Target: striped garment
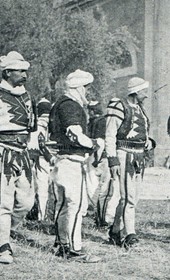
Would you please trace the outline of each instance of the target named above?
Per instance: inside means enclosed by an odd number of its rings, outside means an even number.
[[[113,98],[108,105],[106,119],[107,117],[106,128],[106,149],[107,155],[112,161],[116,160],[115,165],[117,162],[116,150],[119,144],[125,147],[134,148],[140,145],[143,149],[148,136],[148,129],[149,125],[148,120],[146,116],[142,107],[137,104],[131,104],[124,99]]]

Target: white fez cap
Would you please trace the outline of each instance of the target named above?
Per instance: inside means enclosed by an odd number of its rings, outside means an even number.
[[[30,68],[30,63],[24,60],[23,56],[17,52],[15,51],[11,51],[5,56],[1,56],[0,59],[0,67],[2,71],[5,70],[9,69],[16,70],[28,70],[29,66]]]
[[[67,84],[69,88],[76,88],[87,85],[87,84],[92,83],[94,79],[92,74],[88,73],[90,72],[83,71],[79,69],[78,69],[74,72],[69,74],[66,79],[66,84]]]
[[[134,93],[136,93],[141,90],[149,87],[149,82],[144,80],[144,79],[138,77],[134,77],[130,79],[128,83],[128,95]]]

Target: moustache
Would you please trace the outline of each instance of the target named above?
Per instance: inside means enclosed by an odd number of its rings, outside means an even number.
[[[26,82],[26,78],[23,78],[19,80],[18,79],[17,83],[25,83]]]

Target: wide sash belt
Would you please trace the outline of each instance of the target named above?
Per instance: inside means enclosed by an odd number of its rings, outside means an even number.
[[[117,148],[130,148],[139,149],[143,148],[144,150],[145,146],[145,141],[139,142],[131,141],[121,140],[117,140],[116,144]]]

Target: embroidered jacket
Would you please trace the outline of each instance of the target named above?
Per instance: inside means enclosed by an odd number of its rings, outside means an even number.
[[[138,105],[129,103],[124,99],[113,98],[110,102],[107,109],[106,137],[106,150],[107,156],[109,160],[109,166],[115,165],[119,164],[116,151],[119,148],[125,149],[128,148],[139,149],[139,148],[144,150],[148,136],[149,124],[148,119],[142,107]]]
[[[37,127],[36,114],[36,109],[35,104],[28,92],[24,92],[21,94],[17,94],[11,93],[11,91],[4,88],[0,85],[0,143],[6,143],[6,144],[22,146],[23,142],[26,144],[28,139],[27,134],[28,136],[31,131],[35,131]]]
[[[33,130],[35,125],[34,120],[35,117],[33,112],[32,101],[28,93],[26,92],[21,95],[15,95],[4,89],[0,88],[0,131],[3,132],[13,132],[11,133],[18,132],[27,132]]]

